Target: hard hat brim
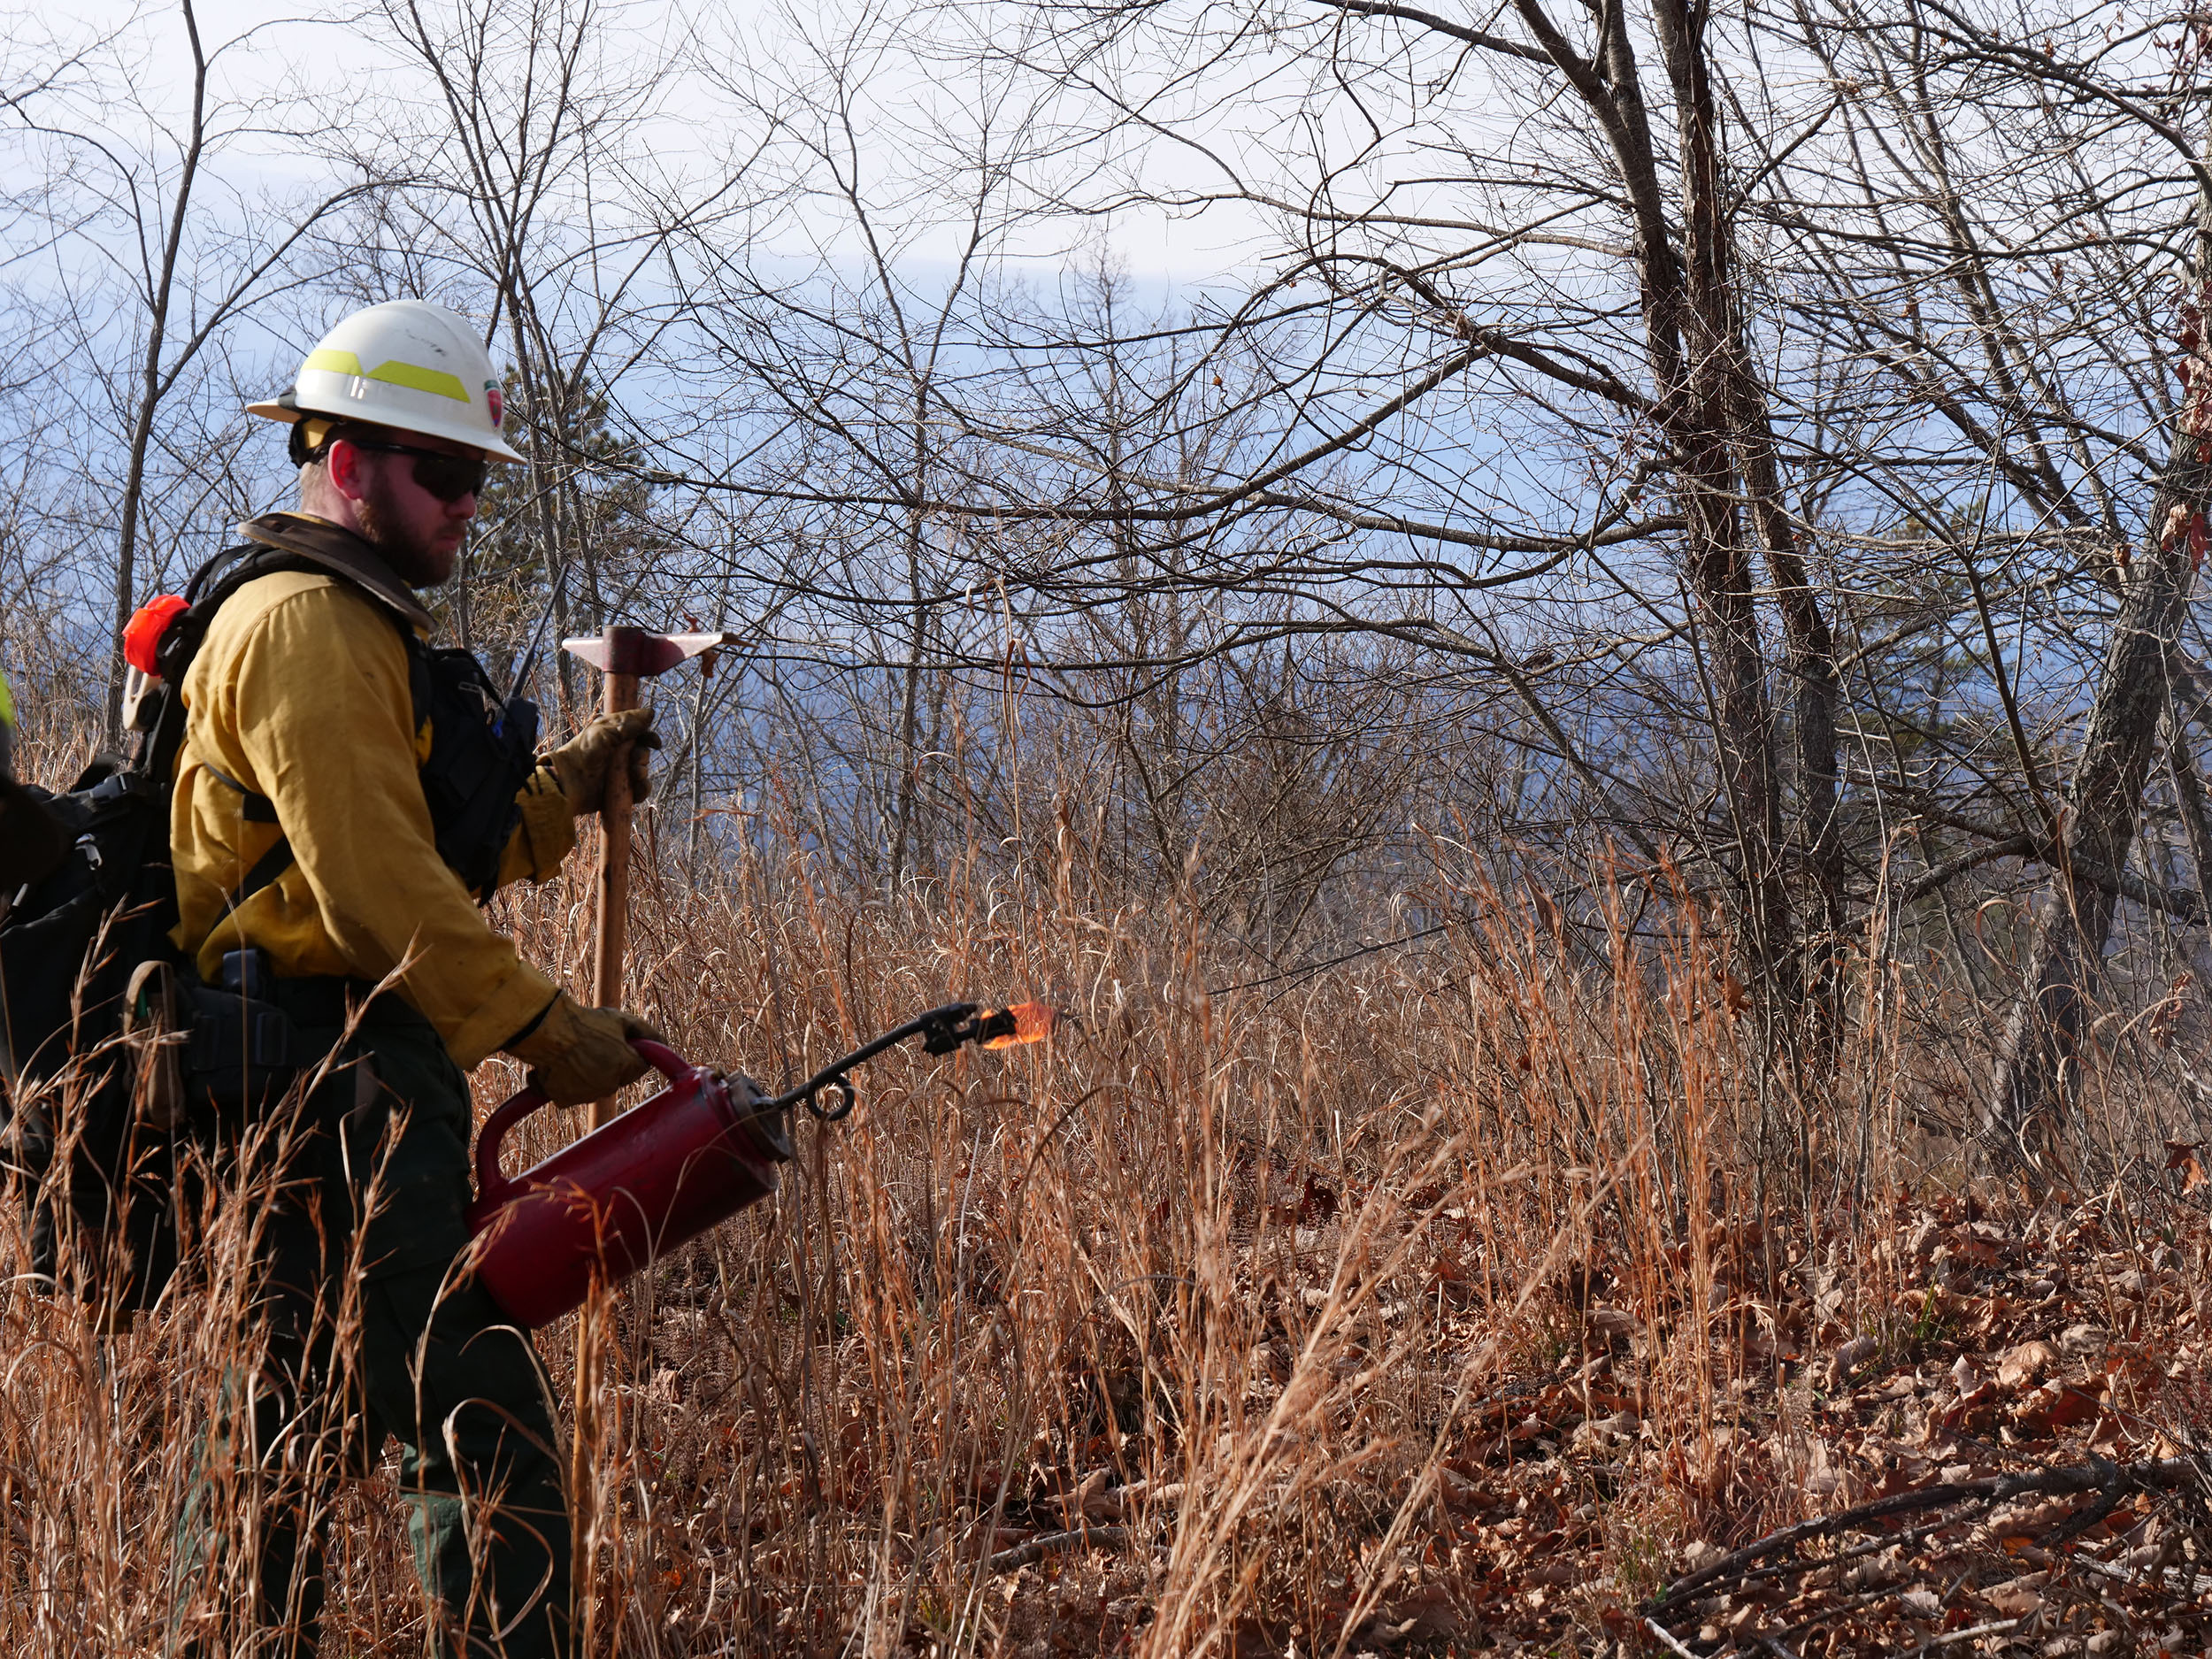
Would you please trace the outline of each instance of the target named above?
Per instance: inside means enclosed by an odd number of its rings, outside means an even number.
[[[488,439],[484,433],[467,429],[444,430],[444,424],[405,417],[400,411],[380,411],[373,416],[357,408],[328,407],[329,399],[302,403],[296,391],[247,404],[246,413],[288,426],[312,414],[356,425],[381,426],[390,430],[442,438],[481,450],[488,459],[526,465],[528,460],[499,438]]]

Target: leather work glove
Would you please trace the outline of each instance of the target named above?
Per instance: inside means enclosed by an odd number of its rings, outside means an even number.
[[[563,991],[533,1028],[504,1046],[509,1052],[533,1068],[531,1082],[554,1103],[565,1107],[605,1098],[651,1069],[628,1045],[635,1038],[666,1041],[652,1025],[626,1011],[581,1005]]]
[[[649,751],[661,748],[661,739],[652,728],[653,710],[641,709],[595,717],[575,736],[544,757],[575,817],[599,811],[603,801],[608,772],[618,752],[626,755],[632,799],[641,803],[649,797]]]

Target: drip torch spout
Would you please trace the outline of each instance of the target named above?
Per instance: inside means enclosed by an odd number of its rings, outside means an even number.
[[[836,1060],[790,1091],[759,1103],[761,1112],[780,1111],[803,1104],[824,1122],[835,1121],[847,1116],[854,1107],[856,1095],[847,1074],[859,1065],[913,1036],[922,1035],[926,1054],[946,1055],[970,1042],[995,1048],[1043,1037],[1052,1022],[1051,1010],[1038,1002],[983,1011],[977,1003],[961,1002],[944,1004],[910,1020]],[[826,1110],[816,1099],[825,1090],[835,1090],[839,1103]]]

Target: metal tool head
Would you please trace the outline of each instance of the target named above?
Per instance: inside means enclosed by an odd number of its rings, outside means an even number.
[[[563,649],[605,673],[657,677],[687,659],[738,642],[738,635],[729,631],[699,632],[664,634],[626,626],[615,626],[600,635],[564,639]]]

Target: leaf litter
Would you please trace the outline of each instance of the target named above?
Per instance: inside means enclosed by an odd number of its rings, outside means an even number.
[[[1426,1505],[1385,1592],[1363,1613],[1348,1571],[1323,1619],[1296,1623],[1256,1604],[1222,1635],[1221,1652],[1383,1656],[1485,1652],[1829,1655],[1869,1654],[2174,1655],[2212,1652],[2212,1520],[2192,1447],[2208,1394],[2205,1220],[2185,1205],[2153,1228],[2100,1202],[2032,1208],[1952,1197],[1896,1203],[1874,1230],[1870,1256],[1893,1289],[1870,1295],[1780,1235],[1737,1237],[1775,1262],[1769,1290],[1717,1288],[1707,1323],[1718,1340],[1703,1401],[1688,1402],[1669,1367],[1684,1313],[1640,1312],[1601,1263],[1574,1263],[1545,1290],[1539,1313],[1562,1341],[1548,1370],[1525,1371],[1466,1409],[1433,1465]],[[1103,1465],[1084,1480],[1015,1506],[1039,1524],[995,1559],[1002,1651],[1020,1655],[1138,1650],[1152,1612],[1147,1591],[1172,1547],[1184,1488],[1109,1486]],[[1448,1233],[1438,1236],[1432,1284],[1454,1271]]]

